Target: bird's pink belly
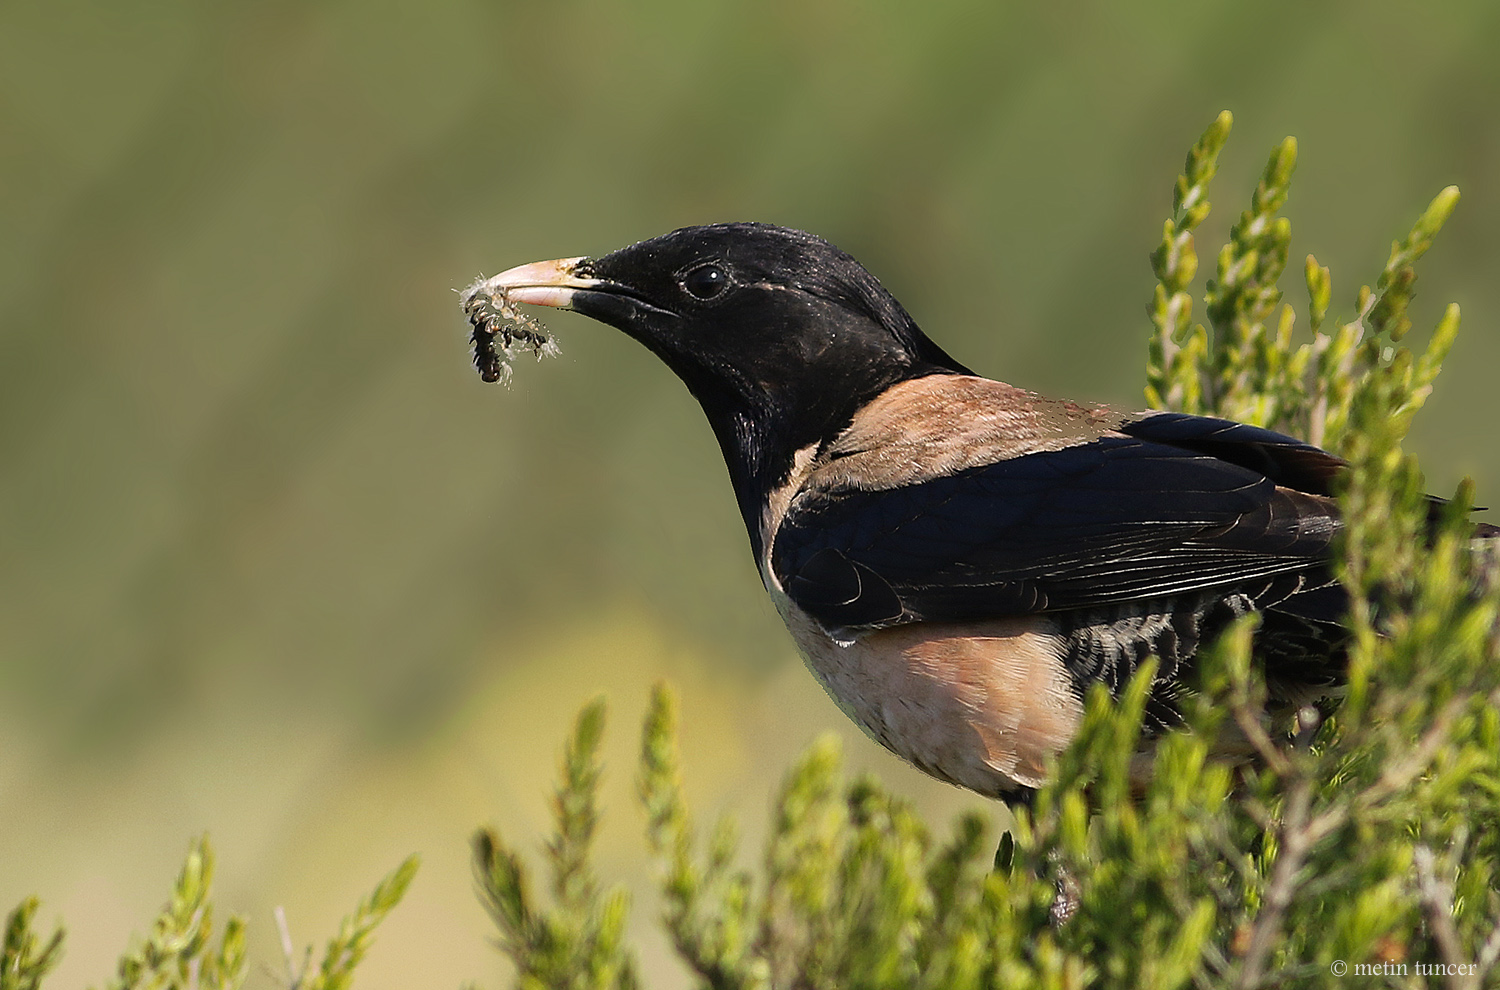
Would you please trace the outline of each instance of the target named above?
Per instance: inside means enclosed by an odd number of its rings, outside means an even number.
[[[783,616],[809,666],[836,703],[871,737],[927,773],[991,796],[1043,782],[1047,760],[1070,743],[1082,718],[1082,706],[1071,687],[1059,653],[1057,633],[1048,619],[1028,618],[958,624],[920,623],[872,632],[845,646],[835,642],[813,621],[783,597],[777,595]]]

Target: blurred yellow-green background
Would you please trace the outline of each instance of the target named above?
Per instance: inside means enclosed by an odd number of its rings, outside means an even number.
[[[271,908],[284,904],[296,940],[321,942],[378,876],[415,850],[425,866],[359,975],[366,989],[509,981],[469,882],[466,839],[483,822],[531,845],[546,827],[545,795],[569,718],[595,692],[613,702],[602,873],[637,890],[634,926],[651,986],[681,983],[659,935],[631,785],[633,745],[649,684],[666,675],[683,689],[688,788],[701,812],[736,811],[754,840],[780,770],[820,730],[839,730],[854,765],[874,767],[939,822],[976,801],[906,770],[855,733],[802,669],[758,583],[712,436],[683,388],[637,344],[573,315],[548,315],[564,357],[518,370],[511,390],[482,385],[470,367],[454,288],[522,261],[606,251],[689,222],[765,219],[820,232],[865,261],[948,350],[980,371],[1047,392],[1139,406],[1152,249],[1186,148],[1220,108],[1237,114],[1204,239],[1204,268],[1276,139],[1298,135],[1293,273],[1308,250],[1330,265],[1343,310],[1434,193],[1457,182],[1464,201],[1422,269],[1417,327],[1452,299],[1464,305],[1465,331],[1412,440],[1439,492],[1471,473],[1484,500],[1500,498],[1500,394],[1500,6],[1470,2],[855,3],[850,0],[783,2],[242,2],[21,0],[0,5],[0,910],[34,892],[71,933],[57,988],[95,984],[162,902],[191,836],[209,831],[220,854],[219,904],[249,915],[255,964],[279,967]]]

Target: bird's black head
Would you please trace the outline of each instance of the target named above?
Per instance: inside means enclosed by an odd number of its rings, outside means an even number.
[[[620,329],[651,349],[683,380],[705,410],[724,452],[743,507],[784,477],[796,449],[832,438],[862,404],[897,381],[937,373],[968,372],[925,336],[900,304],[854,259],[822,239],[800,231],[759,223],[733,223],[684,228],[602,256],[520,266],[489,281],[516,300],[570,308]]]

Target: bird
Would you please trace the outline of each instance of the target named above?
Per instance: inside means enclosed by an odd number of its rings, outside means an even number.
[[[1024,803],[1046,782],[1049,763],[1080,731],[1088,691],[1098,682],[1117,695],[1149,656],[1158,660],[1145,711],[1147,739],[1178,726],[1197,656],[1239,616],[1257,615],[1254,653],[1273,701],[1293,709],[1336,692],[1344,676],[1348,595],[1336,577],[1331,553],[1343,525],[1334,489],[1347,463],[1302,440],[1253,425],[1169,411],[1132,411],[1051,398],[977,374],[930,339],[889,291],[854,258],[813,234],[764,222],[690,226],[605,254],[523,264],[486,280],[482,287],[508,301],[575,311],[621,330],[657,355],[697,399],[720,446],[760,577],[807,665],[834,702],[872,739],[931,776],[992,798]]]

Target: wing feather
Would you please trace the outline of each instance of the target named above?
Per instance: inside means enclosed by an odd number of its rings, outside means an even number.
[[[887,489],[805,490],[793,500],[772,545],[771,568],[791,599],[830,630],[872,628],[916,621],[959,621],[1095,607],[1125,600],[1151,599],[1203,591],[1325,566],[1340,521],[1324,475],[1342,462],[1292,438],[1219,420],[1162,414],[1123,426],[1120,433],[1066,448],[993,461],[949,476]],[[1287,481],[1304,481],[1313,493],[1286,486]]]

